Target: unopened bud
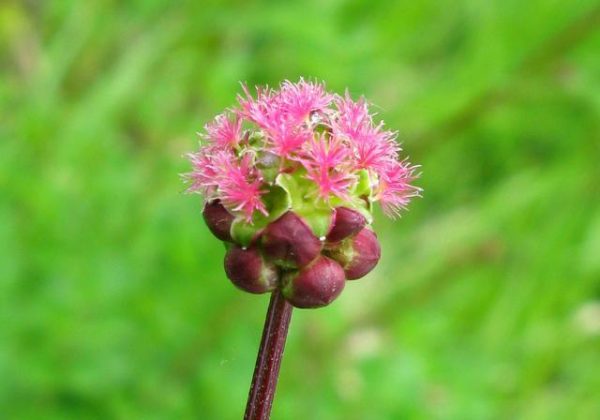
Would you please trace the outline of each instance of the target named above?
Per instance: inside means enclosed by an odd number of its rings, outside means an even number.
[[[326,306],[339,296],[345,285],[345,280],[343,268],[336,261],[324,256],[319,256],[314,262],[298,271],[289,272],[284,275],[282,292],[285,298],[293,305],[300,308],[314,308]]]
[[[367,221],[365,217],[357,211],[344,207],[336,207],[332,228],[326,238],[328,242],[337,242],[342,240],[357,233],[365,226]]]
[[[210,231],[219,239],[223,241],[232,241],[230,230],[234,217],[221,203],[220,200],[214,200],[205,204],[203,211],[203,217]]]
[[[350,280],[358,279],[364,276],[372,270],[377,264],[381,255],[381,249],[375,233],[371,230],[367,228],[363,228],[358,234],[341,242],[338,246],[328,249],[327,254],[340,263],[344,270],[346,278]]]
[[[252,247],[245,249],[234,244],[228,251],[225,257],[224,265],[227,276],[237,287],[248,292],[258,294],[273,290],[277,287],[278,273],[275,266],[265,261],[256,247]]]
[[[308,264],[318,256],[321,250],[322,245],[318,238],[314,235],[308,225],[299,218],[295,213],[288,211],[278,219],[268,225],[264,231],[262,238],[265,254],[277,264],[286,267],[302,267]]]

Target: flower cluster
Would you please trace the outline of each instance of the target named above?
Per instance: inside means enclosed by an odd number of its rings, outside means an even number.
[[[395,131],[387,130],[383,123],[374,121],[366,99],[353,100],[347,92],[342,96],[327,92],[323,84],[301,80],[296,83],[284,81],[278,90],[258,87],[254,95],[244,85],[237,106],[218,116],[206,126],[200,150],[188,156],[194,170],[185,175],[189,184],[188,191],[201,193],[205,199],[204,217],[210,230],[229,245],[224,265],[228,276],[238,287],[250,292],[259,293],[280,288],[287,299],[297,307],[316,307],[326,305],[340,293],[346,279],[357,279],[369,272],[379,262],[380,250],[376,235],[370,228],[373,203],[379,202],[387,215],[395,217],[421,190],[410,183],[416,178],[415,167],[401,157]]]
[[[322,84],[301,80],[297,83],[285,81],[279,90],[258,88],[255,96],[244,86],[244,94],[238,97],[239,106],[219,115],[205,127],[204,143],[198,152],[188,155],[194,170],[187,175],[190,182],[189,191],[200,191],[208,202],[219,198],[229,210],[251,221],[256,212],[265,213],[265,205],[261,199],[274,181],[277,174],[299,171],[318,187],[318,199],[328,203],[333,198],[346,200],[359,180],[359,171],[365,170],[372,188],[371,200],[380,202],[385,213],[390,216],[396,216],[420,190],[411,184],[415,177],[415,168],[405,160],[399,160],[400,149],[396,141],[396,133],[386,129],[382,123],[375,123],[364,98],[354,101],[347,93],[343,96],[328,93]]]

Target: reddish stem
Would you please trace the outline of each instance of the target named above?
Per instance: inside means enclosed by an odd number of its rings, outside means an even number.
[[[265,420],[269,419],[283,353],[292,312],[292,306],[285,300],[280,291],[276,290],[272,293],[266,318],[247,404],[244,420]]]

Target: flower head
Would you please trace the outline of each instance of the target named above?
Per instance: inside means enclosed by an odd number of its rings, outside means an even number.
[[[414,168],[408,162],[399,160],[400,149],[396,141],[396,133],[385,128],[382,122],[375,122],[364,97],[354,101],[347,91],[343,96],[328,93],[323,83],[300,80],[296,83],[285,80],[278,89],[258,86],[253,93],[246,85],[242,85],[243,94],[238,95],[238,106],[218,116],[205,127],[205,142],[197,153],[188,154],[193,170],[185,176],[189,184],[188,190],[202,193],[208,201],[218,199],[227,210],[251,223],[257,214],[268,215],[265,198],[284,175],[304,179],[295,181],[296,188],[307,188],[307,179],[313,187],[296,195],[304,200],[314,200],[309,205],[330,205],[348,203],[355,206],[363,200],[380,201],[386,214],[396,216],[420,190],[410,184],[415,179]],[[249,128],[242,135],[242,126]],[[319,199],[314,202],[316,190]]]
[[[401,150],[396,141],[396,132],[387,129],[382,122],[375,122],[364,97],[354,101],[347,92],[342,97],[328,92],[323,83],[300,80],[296,83],[285,80],[278,89],[258,87],[253,92],[244,84],[237,106],[217,116],[205,126],[204,141],[197,152],[188,154],[193,170],[184,176],[189,184],[187,191],[201,193],[206,200],[203,216],[211,232],[222,241],[229,242],[225,265],[226,274],[236,286],[252,293],[262,293],[279,289],[291,305],[304,308],[326,306],[340,294],[347,280],[361,278],[375,267],[381,254],[376,234],[370,228],[373,203],[379,202],[387,216],[396,217],[421,190],[413,185],[416,167],[399,157]]]

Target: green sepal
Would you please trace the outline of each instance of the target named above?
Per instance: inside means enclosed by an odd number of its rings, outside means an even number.
[[[261,173],[265,182],[273,183],[275,180],[279,172],[279,168],[275,166],[268,167],[264,166],[260,166]]]
[[[274,184],[275,180],[281,169],[282,158],[273,153],[263,150],[259,150],[256,161],[256,165],[260,172],[265,183]]]
[[[365,168],[357,172],[358,178],[356,183],[351,190],[351,194],[355,196],[362,196],[371,197],[372,193],[372,189],[370,177],[368,172]]]
[[[333,219],[333,211],[330,207],[325,208],[313,207],[312,209],[308,206],[294,211],[309,227],[315,236],[319,238],[324,238],[329,232]]]
[[[248,138],[248,144],[251,146],[256,146],[261,145],[264,141],[264,137],[262,133],[258,131],[254,131],[252,132],[251,132]]]
[[[303,206],[304,196],[305,194],[303,190],[310,189],[310,183],[306,182],[307,180],[303,179],[301,175],[307,172],[303,170],[298,170],[292,174],[286,173],[282,173],[277,176],[275,183],[286,191],[290,199],[292,208],[298,208]]]
[[[237,217],[232,223],[230,230],[233,240],[238,243],[242,246],[248,246],[264,227],[265,226],[260,226],[256,223],[252,224],[247,222],[245,218]]]
[[[329,231],[332,222],[333,212],[331,205],[318,197],[318,186],[305,177],[307,171],[300,169],[291,174],[287,173],[280,174],[276,180],[276,184],[282,187],[288,194],[291,200],[291,208],[309,227],[315,236],[320,238],[326,236]]]

